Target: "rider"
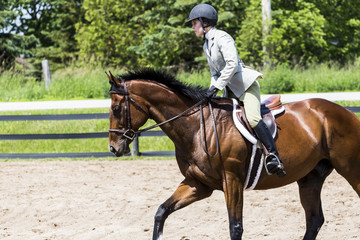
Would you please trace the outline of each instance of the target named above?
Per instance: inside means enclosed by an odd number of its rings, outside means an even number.
[[[205,41],[203,48],[209,64],[211,75],[211,84],[207,94],[209,98],[214,97],[219,90],[225,89],[224,95],[230,97],[235,97],[243,102],[246,114],[250,125],[267,150],[266,163],[269,174],[276,174],[281,177],[286,175],[283,164],[280,160],[273,138],[267,126],[262,120],[260,112],[260,87],[258,79],[262,79],[262,74],[244,65],[238,54],[233,38],[225,32],[215,28],[218,18],[217,11],[211,5],[205,4],[197,4],[191,11],[187,23],[192,22],[192,28],[198,38],[202,36]]]

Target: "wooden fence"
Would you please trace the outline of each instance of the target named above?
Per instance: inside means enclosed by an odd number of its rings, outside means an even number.
[[[0,116],[0,121],[41,121],[64,120],[76,120],[99,119],[109,119],[109,113],[96,113],[94,114],[75,114],[53,115],[4,115]],[[0,140],[31,140],[62,139],[76,139],[99,138],[108,138],[108,132],[94,132],[92,133],[72,133],[50,134],[0,134]],[[95,157],[115,157],[111,152],[81,152],[79,153],[1,153],[0,158],[7,159],[15,159],[17,158],[24,159],[59,158],[72,158]],[[161,131],[149,131],[139,134],[134,140],[132,144],[131,151],[131,156],[173,156],[175,155],[174,151],[159,151],[139,152],[139,144],[138,137],[167,136]]]
[[[104,119],[108,119],[109,115],[105,113],[93,114],[76,114],[54,115],[4,115],[0,116],[0,121],[33,121],[66,120]],[[108,132],[95,132],[93,133],[79,133],[57,134],[0,134],[0,140],[33,140],[56,139],[74,139],[97,138],[108,138]],[[109,152],[82,152],[78,153],[7,153],[0,154],[0,158],[7,159],[15,159],[17,158],[24,159],[59,158],[108,157],[115,156]],[[173,156],[175,155],[174,151],[159,151],[139,152],[139,146],[138,137],[167,136],[161,131],[149,131],[147,132],[143,132],[133,140],[131,156]],[[360,112],[360,107],[345,107],[352,112]]]

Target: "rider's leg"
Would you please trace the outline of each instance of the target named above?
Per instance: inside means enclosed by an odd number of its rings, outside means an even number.
[[[268,153],[266,157],[266,164],[268,172],[271,174],[277,173],[280,176],[285,176],[284,166],[280,160],[274,141],[270,132],[265,123],[261,120],[260,105],[260,87],[258,81],[255,81],[246,91],[239,99],[244,103],[245,113],[250,125],[254,130],[257,136],[266,148]]]
[[[252,128],[256,127],[261,119],[260,104],[261,104],[260,93],[260,87],[258,81],[255,81],[239,98],[240,101],[243,102],[246,116],[249,123]]]
[[[267,156],[266,157],[266,163],[267,169],[270,174],[274,174],[275,172],[278,176],[282,177],[286,175],[283,164],[282,163],[280,159],[273,139],[271,134],[266,125],[261,119],[258,124],[258,125],[253,128],[256,134],[259,139],[263,144],[267,150],[268,152]]]

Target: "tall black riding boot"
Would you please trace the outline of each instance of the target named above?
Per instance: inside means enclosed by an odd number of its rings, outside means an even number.
[[[280,159],[279,160],[279,155],[277,151],[276,146],[273,139],[271,134],[266,124],[265,124],[261,119],[258,124],[253,128],[256,134],[259,139],[263,144],[267,150],[268,154],[265,159],[267,171],[270,174],[275,174],[275,173],[280,177],[284,177],[286,174],[284,167]]]

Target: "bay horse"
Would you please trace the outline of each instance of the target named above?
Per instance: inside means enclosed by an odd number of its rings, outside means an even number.
[[[143,69],[118,76],[108,75],[111,86],[110,92],[111,97],[109,141],[109,150],[119,157],[130,152],[129,145],[137,133],[148,129],[138,130],[149,118],[154,120],[174,143],[176,160],[184,179],[172,195],[158,209],[155,215],[153,234],[153,240],[162,239],[165,220],[172,213],[196,201],[209,197],[215,189],[224,192],[227,207],[231,240],[238,240],[242,238],[243,230],[243,199],[244,183],[248,167],[252,147],[250,142],[243,138],[233,123],[232,114],[232,100],[225,98],[214,98],[209,100],[205,98],[206,89],[198,86],[188,86],[176,80],[172,75],[160,70]],[[276,119],[277,127],[276,146],[287,173],[282,179],[275,175],[268,175],[263,170],[255,190],[262,190],[280,187],[294,182],[298,183],[301,203],[305,211],[306,221],[306,230],[303,240],[315,240],[319,230],[324,221],[321,203],[321,189],[326,178],[334,169],[345,178],[360,197],[360,120],[355,114],[336,104],[323,99],[310,99],[302,101],[286,104],[285,113]],[[201,134],[200,120],[203,119],[204,132]],[[203,142],[207,143],[208,155],[203,148]],[[210,106],[212,106],[213,115],[211,115]],[[215,121],[216,128],[212,127]],[[210,101],[211,105],[206,104]]]

